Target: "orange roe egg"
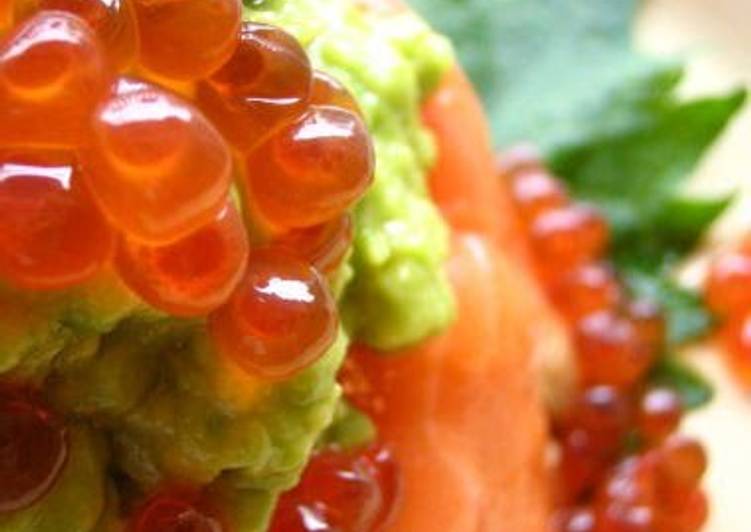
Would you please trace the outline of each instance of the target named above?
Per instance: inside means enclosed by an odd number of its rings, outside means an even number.
[[[210,78],[199,85],[197,98],[200,106],[235,147],[244,152],[248,151],[279,125],[294,118],[304,110],[311,90],[311,67],[307,54],[295,38],[281,29],[261,24],[246,22],[242,27],[239,46],[228,62]]]
[[[678,488],[684,488],[693,489],[697,487],[707,468],[707,456],[701,444],[693,438],[676,435],[667,440],[658,451],[657,458],[656,472],[658,480],[663,490]]]
[[[306,261],[312,265],[319,271],[325,273],[333,272],[342,262],[352,242],[353,236],[353,222],[351,214],[345,214],[330,222],[308,228],[299,229],[290,231],[274,241],[274,246],[281,249]]]
[[[176,240],[211,222],[224,207],[231,181],[232,159],[228,148],[221,136],[196,108],[176,96],[152,85],[123,78],[116,83],[113,94],[97,108],[93,120],[90,144],[84,154],[88,184],[103,210],[115,224],[132,239],[161,245]]]
[[[650,532],[654,531],[656,494],[655,489],[655,477],[651,463],[642,457],[631,457],[618,464],[603,485],[597,498],[598,518],[598,531],[617,532]]]
[[[659,387],[648,390],[642,396],[639,403],[637,426],[642,436],[651,444],[660,442],[678,428],[683,412],[681,398],[675,391],[669,388]]]
[[[296,258],[272,249],[262,249],[251,252],[246,274],[228,303],[210,316],[209,328],[219,351],[229,357],[249,373],[270,379],[286,378],[309,366],[319,359],[332,344],[336,336],[338,321],[335,302],[324,279],[313,268]]]
[[[656,352],[662,349],[665,343],[666,326],[664,317],[661,309],[658,305],[651,301],[646,299],[637,299],[629,302],[626,306],[626,315],[633,325],[641,342],[650,349]]]
[[[608,265],[596,263],[586,263],[566,273],[550,287],[550,295],[556,306],[569,321],[575,321],[589,314],[599,311],[612,309],[616,307],[622,296],[620,287],[613,271]]]
[[[370,136],[360,118],[351,112],[327,106],[313,106],[295,122],[282,128],[248,155],[246,166],[249,200],[267,221],[276,226],[284,228],[308,227],[320,224],[340,215],[363,195],[373,180],[374,156]]]
[[[149,499],[131,519],[128,532],[222,532],[226,530],[220,518],[200,500],[200,496],[187,492],[176,491],[175,493],[160,493]]]
[[[665,513],[664,518],[679,522],[685,519],[701,523],[706,517],[706,509],[696,515],[686,505],[692,498],[697,499],[696,493],[699,489],[699,484],[707,466],[707,458],[702,446],[695,440],[682,436],[672,436],[663,445],[650,453],[649,458],[654,464],[656,475],[656,485],[659,508]],[[697,504],[701,504],[703,496],[699,495]]]
[[[618,389],[612,386],[604,385],[595,385],[583,389],[576,397],[568,416],[567,424],[573,427],[585,429],[589,432],[594,443],[601,448],[608,450],[617,449],[628,427],[630,420],[630,406],[626,396]]]
[[[687,493],[674,502],[678,503],[670,507],[660,506],[657,509],[656,523],[655,530],[658,532],[697,532],[701,530],[707,519],[709,511],[707,499],[703,492],[699,489],[694,489]]]
[[[66,12],[41,12],[20,25],[0,44],[0,145],[23,147],[76,147],[83,142],[94,102],[106,91],[108,75],[96,37],[83,20]]]
[[[39,500],[54,486],[63,470],[68,458],[68,443],[67,430],[57,416],[28,393],[5,385],[0,388],[0,488],[0,518],[5,513],[13,512],[27,507]]]
[[[140,62],[147,69],[160,77],[181,81],[193,81],[209,76],[227,62],[237,47],[242,7],[240,0],[131,0],[135,10],[140,41]]]
[[[111,230],[89,196],[81,186],[81,169],[68,154],[47,154],[9,153],[0,155],[0,275],[12,284],[32,290],[66,288],[91,277],[110,258],[114,240]]]
[[[229,203],[213,222],[180,240],[164,246],[151,246],[125,238],[121,241],[117,256],[118,272],[129,287],[155,308],[177,316],[197,316],[207,314],[221,305],[227,300],[242,276],[248,256],[248,241],[241,215]]]
[[[714,312],[723,315],[741,312],[747,309],[751,309],[751,255],[744,252],[739,251],[722,255],[712,264],[705,287],[707,303]]]
[[[594,209],[584,205],[573,205],[568,207],[556,208],[543,212],[530,223],[530,238],[533,249],[543,270],[559,273],[600,257],[606,248],[608,236],[607,224],[600,214]]]
[[[604,449],[600,446],[591,432],[583,429],[566,430],[560,440],[560,461],[558,469],[563,486],[563,495],[569,503],[575,500],[579,497],[593,488],[603,477],[612,458],[612,449]]]
[[[562,184],[548,174],[545,170],[535,169],[515,173],[511,180],[511,193],[518,210],[524,220],[532,220],[537,216],[551,209],[562,207],[566,204],[567,199],[566,192]]]
[[[734,374],[744,386],[751,387],[751,312],[745,312],[737,315],[734,315],[725,323],[720,331],[722,341],[726,349],[726,355]]]
[[[314,455],[307,467],[299,484],[281,497],[270,528],[270,532],[310,532],[324,530],[371,532],[384,529],[396,501],[398,489],[398,476],[393,459],[387,449],[376,444],[369,452],[349,452],[334,450],[327,450]]]
[[[13,0],[0,0],[0,34],[6,31],[11,25],[13,21]]]
[[[516,145],[501,153],[498,158],[496,167],[499,174],[502,178],[509,179],[517,175],[528,172],[535,172],[542,171],[544,167],[542,157],[537,148],[530,144],[523,143]]]
[[[551,532],[596,532],[596,516],[593,508],[584,507],[579,508],[572,508],[558,511],[554,516],[551,528]]]
[[[653,360],[653,353],[641,342],[636,329],[630,321],[610,311],[604,311],[587,316],[576,324],[575,340],[581,375],[585,382],[608,384],[623,388],[633,385],[649,368]]]
[[[352,95],[337,79],[327,73],[318,70],[313,72],[312,87],[309,102],[312,105],[328,105],[347,110],[362,116],[361,109]]]
[[[127,68],[133,61],[137,52],[138,42],[136,32],[135,19],[130,0],[16,0],[16,20],[21,20],[41,10],[51,10],[66,11],[84,19],[100,38],[103,48],[108,55],[112,64],[121,69]]]

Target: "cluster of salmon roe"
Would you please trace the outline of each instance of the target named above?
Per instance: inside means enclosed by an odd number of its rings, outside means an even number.
[[[751,389],[751,241],[747,241],[737,249],[725,252],[717,257],[712,264],[705,284],[705,298],[709,307],[722,322],[717,335],[726,348],[724,352],[731,367],[742,385]]]
[[[579,373],[579,387],[569,407],[552,423],[559,450],[559,509],[554,519],[554,529],[563,532],[697,531],[706,519],[707,503],[699,485],[707,460],[699,443],[675,434],[683,414],[682,400],[674,389],[648,385],[646,376],[664,346],[664,324],[660,309],[650,301],[630,298],[606,259],[609,229],[605,220],[593,207],[570,201],[564,185],[548,172],[535,151],[524,145],[500,156],[499,173],[508,182],[521,222],[526,230],[537,271],[551,301],[571,328]]]
[[[219,345],[249,371],[276,378],[288,376],[316,359],[331,342],[336,326],[335,308],[324,277],[339,265],[353,236],[348,210],[373,180],[372,144],[354,101],[338,81],[313,69],[300,43],[279,28],[242,21],[240,0],[198,0],[177,2],[81,0],[17,0],[10,11],[16,24],[0,41],[0,241],[0,275],[7,284],[30,290],[62,289],[85,281],[108,264],[113,264],[126,284],[146,302],[172,316],[207,317]],[[241,191],[245,221],[229,192],[233,184]]]
[[[241,21],[242,0],[12,0],[0,3],[0,249],[0,280],[20,290],[60,290],[82,283],[111,266],[130,289],[151,306],[175,317],[205,318],[218,352],[251,374],[270,380],[287,378],[318,360],[334,341],[338,326],[337,308],[327,279],[342,261],[353,237],[349,209],[364,193],[373,179],[374,156],[372,143],[353,97],[334,78],[313,69],[302,46],[281,28]],[[0,460],[0,513],[30,504],[53,483],[62,466],[50,457],[65,456],[64,433],[53,432],[53,416],[30,402],[19,406],[0,397]],[[182,530],[183,509],[168,497],[144,508],[138,522],[160,521],[159,530]],[[16,445],[33,432],[39,435],[39,442],[17,449]],[[221,530],[218,523],[195,529]],[[154,530],[153,525],[136,525],[136,530]],[[19,474],[32,462],[32,474]],[[243,209],[231,193],[235,186]]]
[[[280,498],[269,532],[310,532],[326,530],[349,532],[375,532],[380,530],[389,519],[399,495],[399,475],[393,458],[387,448],[380,444],[374,443],[364,448],[349,450],[329,448],[315,454],[308,465],[299,484]]]

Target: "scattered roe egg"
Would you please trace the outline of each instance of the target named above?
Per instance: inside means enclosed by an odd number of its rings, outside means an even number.
[[[187,235],[212,221],[225,205],[231,181],[232,160],[228,147],[220,135],[202,114],[189,103],[170,93],[147,83],[121,78],[116,83],[111,96],[98,106],[92,121],[90,142],[82,157],[88,171],[86,175],[89,186],[104,212],[129,238],[155,244],[169,243]]]
[[[697,487],[707,468],[707,456],[701,444],[694,439],[683,436],[673,436],[665,442],[656,454],[656,474],[662,489],[669,490],[678,488],[693,489]]]
[[[707,303],[714,312],[723,316],[744,311],[751,308],[751,255],[743,251],[736,251],[721,255],[715,260],[711,266],[705,289]]]
[[[581,374],[585,382],[608,384],[623,388],[633,385],[651,365],[654,353],[641,341],[633,324],[627,319],[611,311],[603,311],[585,317],[576,324],[575,341]]]
[[[659,305],[650,300],[641,298],[629,301],[624,312],[636,330],[637,335],[642,343],[650,349],[657,351],[661,349],[665,343],[666,329],[666,325],[662,310]]]
[[[238,34],[240,26],[242,5],[240,0],[131,0],[135,10],[140,40],[140,61],[145,68],[160,77],[181,81],[191,81],[206,77],[218,69],[231,57],[238,43]]]
[[[735,375],[744,386],[751,387],[751,311],[748,311],[732,316],[722,327],[720,331],[720,337],[726,349],[727,360]]]
[[[131,518],[130,525],[127,532],[224,532],[226,529],[219,517],[195,494],[179,490],[172,493],[159,493],[148,500]]]
[[[306,53],[294,37],[279,28],[256,23],[246,22],[242,27],[239,46],[228,62],[208,79],[199,85],[197,98],[200,106],[235,147],[246,153],[278,125],[292,119],[304,110],[311,90],[311,66]]]
[[[312,106],[299,119],[277,131],[248,156],[246,172],[248,199],[267,221],[276,226],[286,228],[308,227],[323,223],[341,214],[363,195],[373,179],[374,157],[370,136],[360,118],[352,112],[328,106]]]
[[[573,501],[596,485],[603,477],[612,458],[612,449],[604,449],[600,446],[591,432],[584,429],[566,430],[560,439],[560,461],[558,472],[563,485],[563,498],[569,501]]]
[[[38,153],[0,153],[0,275],[11,284],[30,289],[58,289],[72,286],[90,277],[110,258],[114,240],[113,233],[82,186],[81,168],[69,154],[42,154]]]
[[[85,20],[98,36],[113,65],[121,69],[128,67],[135,58],[138,44],[134,13],[129,0],[16,0],[15,15],[16,21],[21,20],[41,10],[52,10],[65,11],[78,16]]]
[[[514,146],[500,154],[497,160],[496,168],[498,175],[504,179],[510,179],[523,173],[544,171],[544,164],[540,152],[534,145],[522,143]]]
[[[60,419],[32,396],[30,392],[14,389],[10,386],[4,384],[0,389],[0,488],[0,515],[28,507],[46,494],[54,486],[60,475],[68,458],[68,442],[66,430]]]
[[[568,320],[574,321],[594,312],[616,308],[622,296],[620,288],[612,268],[607,265],[599,263],[586,263],[564,274],[556,281],[551,284],[550,291],[550,296],[556,306]]]
[[[339,80],[324,72],[316,70],[313,74],[312,87],[309,101],[311,105],[329,105],[345,109],[362,116],[361,109],[352,95]]]
[[[54,11],[39,13],[17,27],[0,43],[0,146],[69,148],[79,146],[84,140],[93,103],[106,92],[108,77],[97,38],[82,19],[64,12]]]
[[[582,428],[597,436],[597,443],[605,447],[614,447],[620,444],[620,439],[626,432],[630,418],[630,407],[627,396],[621,391],[613,386],[603,385],[595,385],[583,389],[575,399],[569,415],[568,424],[574,427]]]
[[[660,442],[677,429],[683,413],[683,409],[681,399],[677,392],[670,388],[658,387],[646,391],[640,399],[638,412],[637,425],[641,435],[647,442],[652,444]]]
[[[608,227],[601,215],[596,210],[584,205],[577,204],[544,211],[531,222],[530,235],[532,247],[542,268],[551,268],[557,273],[600,257],[605,250],[608,238]]]
[[[261,249],[251,252],[245,276],[228,302],[209,317],[209,329],[219,350],[248,372],[269,379],[286,378],[307,367],[320,358],[332,344],[336,336],[338,321],[335,302],[326,282],[316,270],[297,258],[272,249]]]
[[[594,510],[587,507],[577,507],[568,509],[560,510],[555,513],[552,521],[551,532],[596,532],[596,516]]]
[[[176,242],[162,246],[151,246],[125,238],[121,240],[116,259],[117,268],[122,278],[130,288],[155,308],[177,316],[196,316],[207,314],[221,305],[227,300],[242,276],[248,256],[248,241],[241,215],[230,203],[225,208],[213,222]]]
[[[398,473],[393,459],[387,449],[377,444],[365,451],[353,451],[325,450],[313,456],[306,469],[299,484],[292,490],[282,495],[270,527],[270,532],[310,532],[324,530],[335,530],[355,532],[374,532],[384,528],[398,499]]]
[[[561,183],[552,177],[544,169],[535,169],[518,172],[512,176],[510,184],[514,201],[522,218],[527,221],[532,220],[545,211],[564,206],[567,200],[565,189]]]
[[[352,242],[354,230],[352,216],[347,213],[330,222],[308,228],[292,230],[278,238],[274,242],[274,246],[298,257],[313,265],[317,270],[323,273],[331,273],[341,264]]]
[[[628,458],[616,466],[610,476],[604,483],[597,497],[598,515],[598,529],[609,532],[624,531],[642,531],[646,532],[654,530],[655,508],[655,478],[653,469],[649,461],[637,456]]]

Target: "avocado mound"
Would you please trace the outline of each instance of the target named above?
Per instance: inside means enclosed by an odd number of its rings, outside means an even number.
[[[180,320],[160,314],[141,303],[109,270],[76,289],[53,293],[21,293],[8,288],[0,288],[0,374],[37,383],[52,404],[70,419],[71,457],[59,482],[45,498],[28,509],[0,516],[0,532],[111,532],[123,530],[119,493],[146,493],[169,478],[207,486],[216,503],[222,507],[236,532],[264,531],[278,494],[294,485],[313,448],[342,409],[336,375],[352,337],[386,351],[410,344],[442,329],[453,318],[453,299],[442,269],[448,246],[447,230],[426,192],[426,175],[434,157],[431,139],[421,126],[418,106],[453,61],[449,44],[409,13],[366,13],[351,0],[248,1],[245,18],[280,25],[305,43],[315,67],[335,75],[352,91],[361,106],[375,141],[377,164],[375,185],[356,208],[356,234],[352,255],[335,280],[344,325],[337,342],[319,362],[284,383],[267,383],[236,371],[214,353],[202,320]]]

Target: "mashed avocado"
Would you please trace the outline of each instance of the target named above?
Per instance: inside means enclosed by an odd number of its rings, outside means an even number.
[[[336,343],[320,361],[285,383],[264,383],[230,366],[214,353],[202,321],[170,319],[144,306],[108,271],[83,286],[60,293],[19,293],[7,288],[0,291],[0,373],[41,384],[50,402],[73,422],[71,458],[55,491],[34,506],[0,518],[0,532],[101,532],[118,529],[118,496],[112,478],[126,478],[129,492],[146,491],[171,478],[209,486],[209,492],[230,518],[236,532],[264,531],[278,492],[293,486],[318,439],[367,433],[372,427],[343,408],[335,378],[351,337],[385,350],[412,344],[444,327],[453,316],[453,299],[442,269],[448,246],[448,233],[426,190],[426,175],[434,156],[431,140],[420,124],[419,103],[453,61],[449,45],[410,14],[367,14],[351,0],[247,1],[246,18],[280,25],[297,36],[307,47],[315,66],[338,77],[357,97],[374,138],[378,166],[374,187],[356,208],[356,233],[353,254],[336,282],[344,324]],[[326,432],[332,421],[346,419],[351,431],[340,424]]]

